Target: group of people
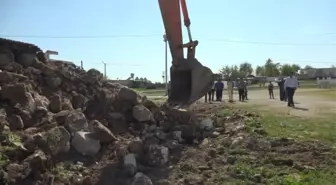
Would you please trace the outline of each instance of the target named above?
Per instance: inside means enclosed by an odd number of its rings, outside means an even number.
[[[223,97],[223,91],[225,86],[223,82],[220,80],[219,80],[215,82],[212,88],[205,96],[205,102],[218,101],[222,101]],[[248,100],[248,96],[247,86],[246,82],[242,79],[240,79],[237,85],[238,92],[239,96],[239,101],[241,101]],[[233,96],[234,82],[229,79],[227,81],[227,89],[229,98],[229,102],[233,102]],[[216,101],[214,98],[216,94]]]
[[[278,81],[279,93],[280,101],[286,101],[288,106],[288,107],[292,107],[296,106],[294,104],[293,97],[297,88],[299,87],[299,83],[297,79],[294,75],[294,73],[290,73],[292,74],[288,77],[286,78],[282,78],[280,79],[282,80]],[[223,91],[225,86],[223,82],[219,80],[215,82],[212,88],[205,96],[205,102],[218,101],[222,101],[223,97]],[[239,96],[239,101],[243,101],[248,100],[248,93],[246,81],[242,80],[244,79],[239,79],[238,81],[237,88]],[[227,89],[229,98],[229,102],[233,102],[233,96],[234,82],[229,79],[227,81]],[[275,99],[273,89],[274,91],[274,86],[272,82],[270,81],[268,85],[269,98],[271,99]],[[216,95],[216,100],[215,98]]]
[[[299,83],[297,79],[294,75],[294,73],[291,73],[289,77],[280,79],[280,81],[278,81],[279,93],[280,101],[286,101],[288,107],[295,107],[293,99],[296,90],[299,86]],[[274,95],[273,91],[274,87],[273,83],[270,81],[268,86],[269,96],[270,99],[274,99]]]

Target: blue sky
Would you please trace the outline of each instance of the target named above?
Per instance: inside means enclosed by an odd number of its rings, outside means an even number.
[[[32,0],[28,1],[20,0],[0,0],[0,36],[40,36],[38,37],[10,37],[14,39],[34,43],[44,50],[57,50],[59,54],[56,58],[72,61],[78,65],[83,59],[85,69],[94,68],[104,71],[102,61],[107,63],[107,75],[111,78],[127,78],[132,71],[136,76],[145,77],[154,81],[162,81],[162,73],[164,69],[164,44],[162,37],[164,30],[157,0],[98,0],[94,1],[82,0]],[[303,66],[310,65],[317,67],[328,67],[336,63],[336,0],[208,0],[188,0],[187,4],[191,21],[191,30],[194,38],[200,41],[196,56],[203,64],[208,66],[216,73],[221,66],[238,64],[246,60],[255,66],[263,64],[268,57],[283,63],[295,63]],[[140,37],[104,37],[116,35],[128,36],[133,35],[144,35]],[[97,38],[68,38],[74,36],[81,37],[92,36]],[[282,43],[288,45],[276,45],[268,43]],[[260,43],[243,43],[246,41],[258,42]],[[245,41],[243,42],[227,42],[232,41]]]

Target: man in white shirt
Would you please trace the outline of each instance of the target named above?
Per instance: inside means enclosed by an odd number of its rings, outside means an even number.
[[[284,85],[287,95],[288,101],[287,100],[288,104],[286,104],[290,107],[294,107],[294,103],[293,98],[295,92],[298,86],[298,81],[296,77],[295,78],[294,73],[290,73],[292,74],[285,80]]]

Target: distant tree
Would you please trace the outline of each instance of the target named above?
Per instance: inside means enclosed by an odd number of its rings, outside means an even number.
[[[230,75],[232,71],[231,72],[231,67],[227,65],[223,67],[218,71],[224,76],[230,76]]]
[[[306,69],[313,69],[313,67],[309,65],[307,65],[303,68]]]
[[[239,72],[245,77],[252,74],[253,72],[252,64],[248,63],[249,62],[245,62],[241,64],[240,64],[239,68]]]
[[[257,66],[256,69],[256,75],[261,76],[265,76],[265,67],[263,66]]]
[[[135,77],[135,80],[138,81],[140,79],[137,77]]]
[[[265,63],[264,67],[265,69],[265,76],[278,76],[280,73],[280,65],[279,63],[275,63],[269,58]]]
[[[239,67],[236,65],[235,65],[231,67],[231,73],[230,78],[231,78],[235,80],[235,79],[240,78],[244,76],[239,70]]]
[[[332,65],[331,68],[336,68],[336,65]]]
[[[292,64],[291,66],[293,70],[293,72],[297,72],[302,68],[300,66],[296,64]]]
[[[293,66],[288,64],[283,64],[280,69],[280,71],[281,75],[286,76],[290,75],[293,71],[294,72],[295,69],[293,69]]]
[[[220,73],[224,76],[226,77],[230,77],[231,79],[235,79],[234,80],[243,76],[241,72],[239,71],[239,67],[236,65],[230,66],[226,65],[228,66],[225,66],[220,69]]]

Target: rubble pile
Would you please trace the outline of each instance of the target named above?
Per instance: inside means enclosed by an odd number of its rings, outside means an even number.
[[[0,151],[0,184],[59,184],[81,184],[85,185],[98,184],[102,177],[93,175],[98,173],[96,168],[102,168],[113,161],[118,165],[116,169],[111,171],[109,177],[113,180],[113,174],[122,179],[114,184],[148,185],[152,184],[151,179],[139,169],[139,165],[144,166],[160,166],[169,163],[171,153],[180,150],[181,143],[188,144],[194,144],[200,142],[204,137],[215,133],[212,119],[199,120],[191,113],[183,110],[171,109],[165,106],[159,107],[153,102],[141,96],[136,92],[124,86],[107,81],[99,71],[91,69],[86,72],[72,64],[57,62],[41,62],[35,57],[20,58],[20,60],[12,61],[0,56]]]

